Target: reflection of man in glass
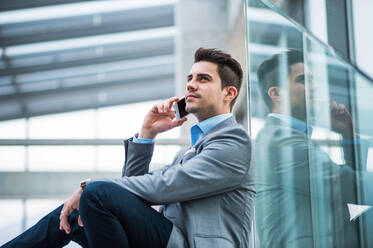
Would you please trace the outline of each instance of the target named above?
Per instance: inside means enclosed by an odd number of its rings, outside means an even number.
[[[306,125],[307,121],[305,77],[312,78],[311,74],[305,70],[302,52],[294,50],[275,55],[261,64],[258,70],[258,77],[260,88],[266,104],[271,111],[266,120],[266,124],[257,136],[256,154],[257,166],[256,186],[257,190],[256,207],[256,221],[261,247],[358,247],[357,223],[349,221],[349,216],[347,204],[356,202],[354,176],[353,170],[347,165],[338,165],[332,162],[328,154],[310,139],[312,128]],[[330,104],[331,130],[342,135],[342,141],[351,141],[352,133],[352,121],[351,116],[344,105],[333,102]],[[345,161],[351,161],[351,152],[347,143],[343,147]],[[311,100],[315,87],[311,79],[309,91]]]

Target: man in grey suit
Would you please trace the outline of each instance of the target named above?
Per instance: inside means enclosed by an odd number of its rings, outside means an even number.
[[[85,247],[173,247],[177,248],[190,247],[196,248],[219,247],[248,247],[251,228],[254,196],[253,168],[250,163],[251,153],[250,140],[245,130],[237,123],[230,112],[240,89],[242,80],[242,68],[230,55],[218,50],[199,48],[195,54],[195,62],[187,79],[188,83],[185,92],[187,112],[194,114],[200,122],[191,129],[192,145],[178,153],[171,164],[155,171],[149,172],[149,164],[151,160],[156,135],[181,125],[186,121],[186,117],[176,121],[172,105],[179,100],[176,96],[154,106],[146,115],[139,133],[125,142],[126,158],[121,178],[110,180],[100,180],[92,182],[84,182],[78,190],[61,206],[45,217],[41,221],[21,235],[8,243],[3,247],[59,247],[73,240]],[[154,210],[150,205],[161,205],[160,213]]]

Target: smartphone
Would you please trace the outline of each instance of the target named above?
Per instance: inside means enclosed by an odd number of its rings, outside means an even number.
[[[185,116],[189,114],[185,109],[186,106],[185,97],[182,97],[179,101],[174,103],[173,106],[176,115],[176,119],[179,120]]]

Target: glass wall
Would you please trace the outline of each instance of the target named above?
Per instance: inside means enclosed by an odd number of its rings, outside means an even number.
[[[256,187],[257,191],[255,221],[256,247],[347,247],[373,247],[373,167],[373,128],[371,128],[373,109],[369,96],[373,96],[373,81],[334,52],[330,47],[316,38],[300,25],[287,16],[270,1],[264,0],[247,0],[247,10],[249,77],[250,127],[255,149],[256,173]]]

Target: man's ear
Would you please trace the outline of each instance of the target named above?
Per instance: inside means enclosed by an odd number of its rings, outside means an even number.
[[[272,86],[274,87],[270,87],[267,92],[269,96],[272,100],[272,101],[276,102],[274,101],[279,101],[280,97],[280,92],[278,87]]]
[[[224,97],[225,100],[229,100],[231,101],[237,96],[238,92],[236,88],[237,87],[232,86],[228,86],[223,89],[226,91],[225,99]]]

